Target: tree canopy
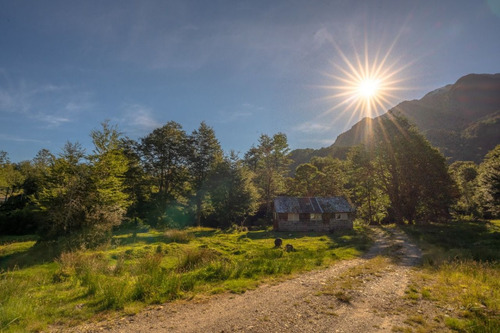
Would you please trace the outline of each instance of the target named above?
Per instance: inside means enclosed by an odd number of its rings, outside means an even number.
[[[213,129],[203,122],[188,135],[179,123],[170,121],[136,141],[123,136],[115,125],[105,122],[90,134],[93,144],[93,152],[87,153],[79,143],[67,142],[57,155],[43,148],[31,161],[11,163],[6,152],[0,151],[0,197],[8,199],[5,203],[0,202],[0,232],[38,231],[41,241],[57,242],[67,247],[94,246],[108,241],[114,227],[146,224],[157,228],[180,227],[188,225],[207,225],[224,228],[234,224],[242,224],[260,219],[258,223],[270,223],[273,199],[279,195],[319,197],[344,196],[357,208],[357,218],[368,223],[417,223],[448,218],[450,214],[478,217],[499,217],[500,145],[489,153],[479,167],[472,162],[460,161],[448,166],[444,157],[405,118],[389,115],[381,120],[371,145],[352,147],[344,160],[328,157],[314,157],[306,163],[299,164],[294,171],[290,170],[291,159],[286,135],[282,132],[272,135],[262,134],[241,160],[234,151],[225,156]]]

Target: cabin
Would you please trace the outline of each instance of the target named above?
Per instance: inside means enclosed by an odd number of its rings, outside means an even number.
[[[289,197],[279,196],[274,201],[273,221],[275,231],[301,231],[306,232],[310,231],[319,232],[334,232],[340,230],[348,230],[353,228],[353,220],[355,210],[344,197]]]

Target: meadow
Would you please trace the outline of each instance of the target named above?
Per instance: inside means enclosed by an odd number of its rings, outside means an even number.
[[[337,261],[358,257],[369,248],[371,241],[368,235],[368,230],[360,227],[353,230],[335,234],[297,233],[278,233],[268,230],[251,231],[234,229],[227,231],[204,228],[194,228],[183,230],[169,230],[164,232],[149,230],[145,232],[123,231],[115,234],[110,244],[102,248],[54,255],[50,247],[37,244],[35,236],[11,237],[0,237],[0,332],[44,330],[51,325],[76,325],[82,321],[105,316],[135,314],[148,305],[224,292],[242,293],[263,283],[290,277],[297,273],[330,265]],[[275,238],[283,238],[283,246],[279,249],[274,247]],[[285,252],[285,244],[292,244],[295,251]]]
[[[500,332],[500,220],[471,222],[467,221],[459,221],[447,223],[431,223],[427,225],[415,226],[405,226],[404,230],[415,240],[423,252],[423,266],[415,272],[413,280],[407,292],[407,296],[417,304],[419,300],[434,302],[446,315],[440,314],[434,320],[438,321],[443,320],[448,328],[461,332]],[[424,331],[430,327],[425,325],[419,330]]]

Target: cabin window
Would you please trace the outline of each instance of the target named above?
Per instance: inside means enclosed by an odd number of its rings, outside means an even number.
[[[299,220],[302,221],[310,221],[311,217],[311,214],[307,213],[300,213],[299,216]]]
[[[299,214],[293,213],[289,213],[288,216],[288,221],[299,221]]]
[[[316,220],[314,221],[322,220],[322,214],[311,214],[311,220]]]
[[[285,221],[289,220],[288,219],[288,214],[286,213],[278,213],[278,220]]]

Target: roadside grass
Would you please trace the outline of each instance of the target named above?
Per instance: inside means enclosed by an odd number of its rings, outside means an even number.
[[[433,318],[437,321],[442,321],[450,329],[462,332],[500,332],[500,220],[478,222],[456,221],[444,224],[433,223],[426,225],[409,225],[402,228],[418,243],[423,252],[423,267],[414,274],[412,283],[407,291],[407,298],[414,302],[424,300],[432,302],[445,311],[446,315]]]
[[[350,303],[352,299],[356,296],[357,291],[367,282],[382,276],[387,269],[391,262],[390,258],[382,256],[377,256],[360,265],[358,265],[348,269],[344,272],[333,279],[329,280],[319,293],[316,296],[327,295],[333,295],[339,302],[346,303]]]
[[[8,242],[0,240],[0,332],[35,331],[45,330],[49,325],[73,326],[96,315],[131,314],[136,313],[149,304],[156,304],[174,300],[225,292],[241,293],[257,286],[265,280],[282,278],[296,273],[330,265],[334,262],[357,257],[369,248],[371,242],[367,229],[360,228],[336,234],[304,233],[280,233],[266,230],[225,232],[220,230],[204,228],[193,228],[184,230],[177,230],[122,233],[115,236],[109,246],[101,249],[63,253],[54,260],[35,245],[35,239],[20,238],[18,242],[12,236]],[[286,252],[284,247],[274,248],[274,238],[283,238],[283,245],[292,244],[296,251]]]

